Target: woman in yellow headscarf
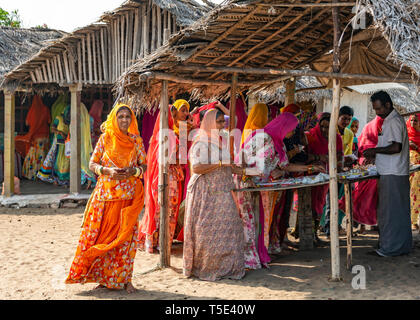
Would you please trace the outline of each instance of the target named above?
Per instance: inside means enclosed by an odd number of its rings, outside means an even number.
[[[139,134],[136,117],[130,107],[124,104],[117,104],[110,113],[101,127],[102,134],[99,139],[89,163],[89,168],[99,176],[97,183],[85,210],[85,217],[77,250],[66,283],[78,283],[97,282],[100,286],[112,289],[126,289],[129,294],[136,290],[131,283],[134,259],[138,245],[138,216],[143,207],[144,193],[141,178],[146,169],[144,148],[142,140]]]
[[[243,145],[248,136],[255,130],[260,129],[261,129],[267,124],[268,118],[268,108],[266,104],[260,103],[256,103],[252,108],[248,116],[247,120],[245,124],[244,129],[242,134],[241,145]]]

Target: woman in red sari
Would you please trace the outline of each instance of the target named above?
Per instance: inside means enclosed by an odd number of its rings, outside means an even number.
[[[18,136],[15,138],[18,150],[20,145],[21,152],[24,152],[25,159],[23,165],[23,176],[30,180],[36,179],[36,175],[42,164],[49,148],[49,125],[51,122],[51,117],[49,108],[44,105],[41,98],[36,94],[32,100],[32,104],[26,118],[26,125],[30,128],[28,133],[23,136]]]
[[[370,225],[372,226],[377,224],[376,212],[378,199],[377,180],[373,179],[367,180],[355,183],[355,188],[352,193],[353,205],[353,219],[354,221],[363,225]],[[384,119],[377,116],[365,126],[361,134],[358,145],[360,158],[359,159],[359,164],[368,164],[368,160],[362,156],[364,150],[376,147],[378,140],[378,136],[381,130]]]
[[[180,154],[186,156],[188,151],[188,144],[180,146],[180,129],[181,131],[182,139],[188,139],[188,133],[192,127],[192,119],[189,114],[189,105],[187,101],[183,100],[176,100],[174,105],[169,107],[168,130],[170,144],[169,148],[170,156],[169,154],[168,179],[169,199],[168,203],[170,238],[172,242],[177,224],[180,205],[183,199],[185,183],[189,175],[187,170],[188,164],[180,162]],[[140,238],[147,252],[153,253],[155,248],[158,249],[159,237],[159,231],[160,209],[158,203],[158,186],[159,164],[158,165],[159,149],[160,114],[159,112],[150,142],[149,149],[147,155],[148,170],[145,177],[146,191],[145,213],[141,225],[141,233]],[[187,132],[182,132],[183,128],[181,126],[181,121],[186,121]],[[183,238],[181,233],[180,241]]]
[[[114,107],[101,127],[103,133],[99,139],[89,164],[90,169],[98,174],[98,181],[86,207],[83,227],[75,256],[66,283],[85,283],[92,282],[99,283],[99,287],[106,287],[112,289],[126,289],[129,294],[136,291],[131,282],[134,260],[138,246],[138,217],[144,205],[144,195],[141,177],[146,168],[143,143],[138,131],[137,122],[134,112],[125,104],[119,104]]]
[[[308,153],[315,156],[315,163],[321,164],[327,168],[328,164],[328,148],[329,126],[331,114],[327,112],[319,114],[317,125],[308,132],[305,133],[308,141]],[[323,213],[323,209],[325,204],[329,186],[327,183],[326,185],[318,186],[311,188],[313,217],[315,224],[315,240],[319,241],[316,231],[319,225],[320,218]],[[338,167],[342,167],[343,149],[342,138],[337,132],[336,139],[337,157]]]

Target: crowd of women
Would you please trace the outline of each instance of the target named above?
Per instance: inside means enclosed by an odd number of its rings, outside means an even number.
[[[169,106],[168,128],[175,133],[170,139],[168,178],[169,243],[175,240],[183,241],[183,269],[185,275],[211,281],[223,278],[241,279],[247,270],[267,267],[273,256],[287,246],[287,229],[291,210],[299,207],[294,191],[236,192],[232,190],[255,187],[256,183],[267,182],[283,178],[328,172],[328,149],[330,113],[322,113],[317,116],[295,104],[280,109],[278,114],[266,105],[259,103],[253,106],[242,124],[242,135],[233,160],[229,151],[229,133],[226,128],[229,121],[228,109],[218,101],[190,111],[190,104],[185,100],[178,100]],[[96,282],[102,287],[135,291],[132,284],[133,264],[137,247],[151,253],[159,251],[159,231],[160,208],[158,200],[159,184],[159,151],[160,113],[154,116],[155,126],[148,135],[147,150],[139,134],[136,116],[127,104],[117,104],[101,127],[101,134],[88,166],[99,178],[85,211],[83,227],[76,253],[66,283]],[[377,145],[383,120],[377,117],[366,125],[358,138],[358,122],[351,107],[345,106],[340,109],[337,131],[337,158],[339,170],[347,170],[357,164],[369,164],[372,160],[363,158],[363,150]],[[377,189],[375,179],[357,183],[354,189],[354,221],[364,225],[376,225]],[[312,188],[312,201],[315,243],[319,243],[318,233],[320,228],[328,235],[329,227],[329,191],[327,185]],[[419,115],[407,120],[412,162],[419,163]],[[413,228],[418,227],[419,196],[419,173],[411,176],[412,191]],[[182,138],[193,135],[191,141],[183,143]],[[181,161],[185,150],[188,155],[187,161]],[[299,237],[297,227],[292,235]],[[238,129],[239,115],[235,120]],[[144,206],[143,216],[139,219]]]
[[[68,186],[70,177],[70,103],[67,95],[65,94],[59,96],[50,109],[43,102],[40,96],[36,95],[33,97],[31,105],[27,114],[25,123],[29,128],[28,134],[16,136],[15,140],[16,146],[16,152],[20,154],[23,158],[22,173],[23,178],[30,180],[39,180],[61,186]],[[92,105],[89,112],[84,104],[81,104],[81,184],[89,189],[95,186],[96,182],[96,176],[89,168],[89,161],[97,141],[101,133],[100,128],[104,103],[100,100],[95,100]]]
[[[291,211],[299,208],[297,194],[293,190],[250,192],[233,190],[254,187],[258,184],[280,179],[328,172],[328,149],[330,114],[326,112],[316,115],[312,108],[294,104],[278,109],[259,103],[255,104],[246,116],[244,98],[238,98],[236,118],[230,120],[228,108],[218,101],[191,110],[189,102],[181,99],[168,106],[168,127],[173,133],[169,138],[168,192],[169,242],[177,240],[183,242],[184,275],[212,281],[224,278],[240,279],[251,269],[268,268],[272,257],[288,247],[287,233]],[[132,283],[133,265],[137,249],[142,248],[150,253],[159,252],[160,205],[158,199],[159,189],[159,157],[160,113],[144,114],[141,138],[135,113],[128,104],[117,103],[102,124],[103,103],[97,100],[88,111],[82,103],[82,184],[96,185],[85,210],[80,238],[66,283],[79,283],[94,282],[103,287],[135,291]],[[60,185],[67,185],[69,172],[66,143],[69,139],[70,109],[67,98],[64,94],[58,98],[50,112],[39,97],[34,97],[27,119],[30,129],[28,134],[16,139],[25,142],[24,174],[29,179],[38,179]],[[339,171],[351,169],[356,165],[372,164],[372,159],[364,158],[364,151],[377,145],[384,119],[378,116],[363,128],[361,135],[357,136],[359,122],[350,106],[340,107],[336,136],[337,166]],[[376,180],[367,180],[355,184],[353,192],[353,208],[354,220],[361,225],[376,225],[378,193]],[[329,236],[329,186],[312,187],[313,228],[315,245],[322,243],[318,236],[320,230]],[[420,118],[418,114],[409,118],[406,123],[410,144],[410,159],[413,164],[420,164]],[[419,229],[419,172],[410,176],[412,221],[413,229]],[[230,121],[243,133],[235,144],[234,158],[230,152],[228,125]],[[343,187],[339,186],[340,209],[344,209]],[[292,234],[296,239],[300,235],[296,226]]]

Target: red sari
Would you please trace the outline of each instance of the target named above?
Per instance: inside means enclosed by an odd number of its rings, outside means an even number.
[[[160,111],[156,120],[147,155],[147,170],[145,176],[146,195],[145,202],[145,212],[141,222],[139,238],[148,252],[152,253],[154,248],[158,246],[159,238],[159,226],[160,210],[158,202],[159,158],[159,142],[160,120]],[[169,164],[168,184],[169,192],[168,212],[169,216],[170,234],[171,241],[173,240],[179,212],[179,207],[182,200],[182,196],[184,177],[184,173],[182,165],[176,164]],[[169,159],[173,158],[177,153],[179,141],[175,134],[173,134],[174,124],[170,111],[168,115],[169,141]]]
[[[308,153],[316,155],[328,155],[328,140],[322,135],[320,127],[320,120],[315,128],[311,129],[309,132],[305,132],[308,140]],[[324,185],[311,188],[312,200],[312,208],[314,209],[318,216],[322,215],[328,191],[329,185],[328,184]],[[336,137],[336,143],[337,153],[343,154],[343,147],[341,135],[337,134]],[[322,120],[322,117],[319,118]]]
[[[377,180],[371,179],[355,183],[355,187],[352,193],[353,205],[353,220],[361,224],[370,225],[376,225],[377,221],[376,214],[378,197],[377,184]],[[363,156],[363,151],[367,149],[376,147],[378,140],[378,135],[381,129],[384,120],[377,115],[376,118],[371,121],[365,126],[359,139],[358,148],[359,146],[359,163],[362,164],[366,160]],[[343,202],[342,206],[344,206]]]

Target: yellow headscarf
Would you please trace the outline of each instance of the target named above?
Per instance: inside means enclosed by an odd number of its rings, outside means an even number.
[[[242,134],[241,145],[245,142],[249,134],[254,130],[261,129],[265,127],[268,121],[268,108],[266,104],[260,103],[256,103],[252,108],[248,116],[247,120],[245,124],[244,129]]]
[[[185,105],[186,105],[188,110],[189,110],[190,106],[188,102],[187,101],[182,99],[179,99],[174,102],[173,106],[179,111],[182,106]]]
[[[130,111],[132,120],[127,133],[134,135],[139,137],[138,123],[134,111],[126,104],[118,103],[111,111],[108,115],[107,119],[101,126],[101,130],[105,135],[105,150],[108,156],[114,164],[120,168],[123,168],[128,166],[135,150],[135,140],[131,137],[129,135],[123,134],[119,128],[116,115],[122,107],[127,107]]]
[[[179,111],[181,107],[185,105],[186,106],[188,111],[189,111],[190,106],[188,102],[185,100],[183,99],[179,99],[174,102],[173,106]],[[179,136],[179,126],[178,121],[174,121],[173,130],[176,135]],[[188,123],[187,125],[187,130],[191,129],[189,128],[188,127]]]

